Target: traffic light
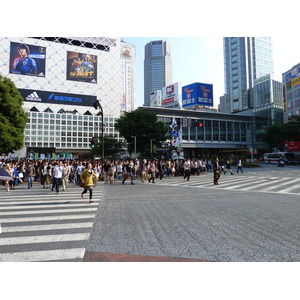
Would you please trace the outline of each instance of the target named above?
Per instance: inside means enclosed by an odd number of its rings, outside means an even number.
[[[90,141],[90,146],[92,149],[95,148],[96,144],[96,139],[94,138],[93,137]]]
[[[202,128],[203,126],[203,122],[200,120],[198,120],[197,125],[198,127]]]

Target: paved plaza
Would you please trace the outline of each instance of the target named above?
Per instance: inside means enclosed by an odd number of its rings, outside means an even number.
[[[40,184],[35,184],[33,189],[27,190],[24,184],[9,192],[5,192],[4,188],[0,189],[0,220],[2,233],[0,233],[0,261],[171,261],[247,262],[300,262],[299,218],[300,208],[300,166],[287,166],[281,169],[274,165],[262,165],[261,168],[244,168],[244,173],[222,175],[217,186],[213,185],[213,176],[211,172],[206,175],[192,176],[188,182],[181,177],[157,179],[155,183],[142,183],[138,178],[133,186],[127,180],[123,186],[120,181],[110,184],[98,183],[94,190],[94,203],[88,204],[88,199],[81,199],[80,194],[82,190],[76,186],[70,185],[68,191],[57,194],[48,190],[43,190]]]

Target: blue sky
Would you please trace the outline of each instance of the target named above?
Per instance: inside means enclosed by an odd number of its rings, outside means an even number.
[[[223,36],[217,37],[211,37],[122,37],[124,41],[135,45],[136,49],[136,99],[135,108],[144,104],[144,47],[149,41],[158,40],[163,40],[168,41],[171,45],[173,68],[173,83],[177,82],[181,82],[182,86],[196,82],[208,83],[213,84],[214,98],[214,108],[219,104],[219,97],[224,94],[224,73],[223,50]],[[273,41],[274,73],[274,79],[281,81],[281,74],[291,68],[296,64],[300,62],[299,42],[287,36],[274,36]]]

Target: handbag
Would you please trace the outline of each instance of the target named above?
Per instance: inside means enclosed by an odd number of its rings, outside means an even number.
[[[86,183],[84,182],[80,182],[79,187],[86,188]]]

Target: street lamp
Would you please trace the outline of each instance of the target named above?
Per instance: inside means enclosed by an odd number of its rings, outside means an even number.
[[[102,130],[102,164],[103,166],[104,158],[104,123],[103,110],[101,105],[98,99],[97,101],[93,103],[93,107],[97,110],[99,107],[100,111],[100,112],[102,120],[101,124]]]
[[[136,157],[136,136],[131,136],[131,138],[134,138],[135,142],[135,159]]]
[[[151,156],[152,154],[152,141],[156,140],[154,139],[150,139],[151,149]]]

